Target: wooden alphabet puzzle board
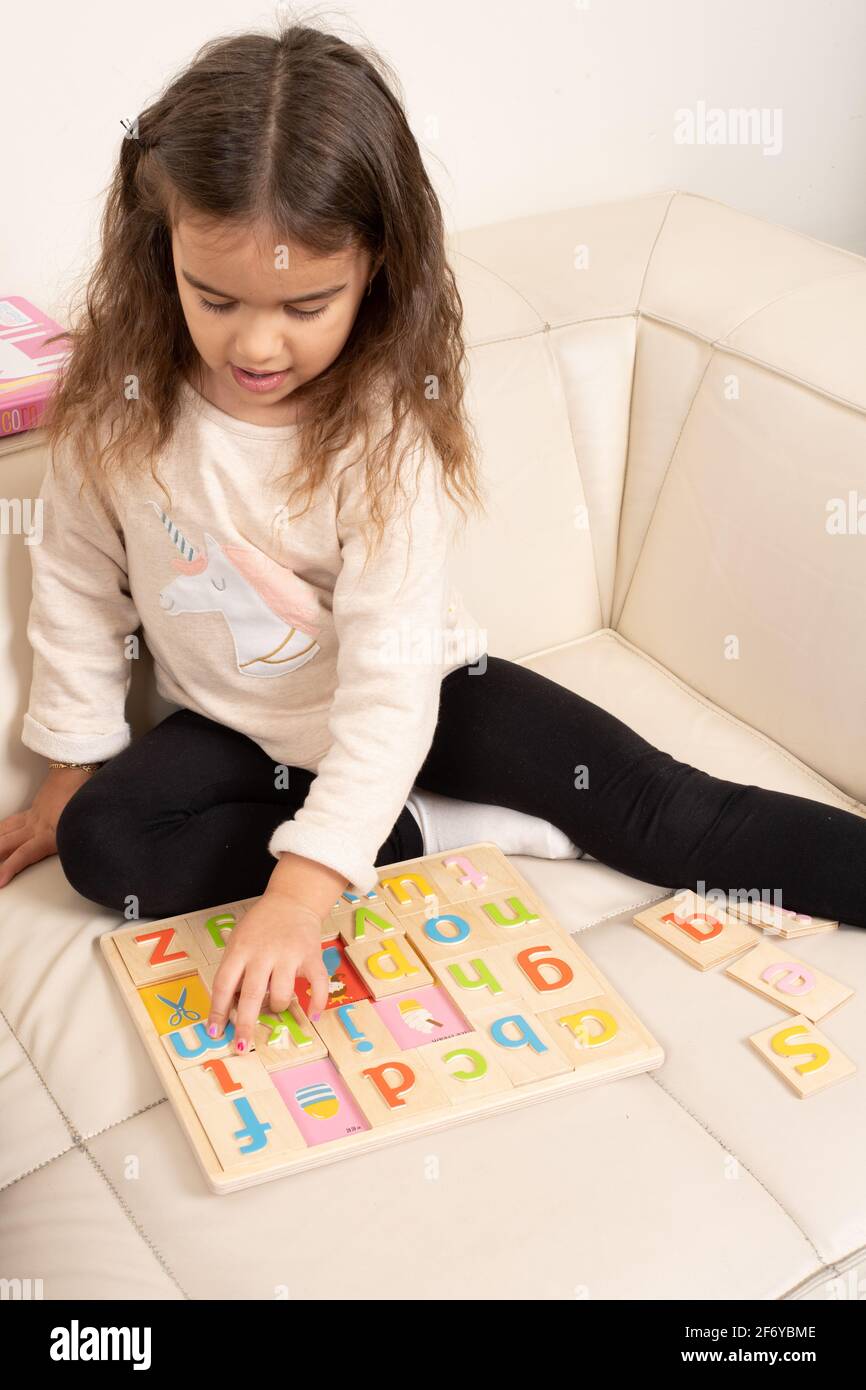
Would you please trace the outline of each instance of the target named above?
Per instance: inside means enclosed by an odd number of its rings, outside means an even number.
[[[481,843],[384,867],[372,893],[343,892],[322,926],[322,952],[330,980],[330,1001],[315,1025],[308,1019],[309,982],[298,975],[291,1007],[279,1015],[260,1014],[251,1053],[235,1053],[233,1022],[218,1040],[205,1031],[212,981],[230,932],[257,898],[145,924],[138,923],[103,935],[100,945],[212,1191],[222,1194],[488,1114],[659,1067],[664,1051],[607,979],[557,922],[527,882],[495,844]]]

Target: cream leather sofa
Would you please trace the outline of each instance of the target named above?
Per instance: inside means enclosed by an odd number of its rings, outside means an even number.
[[[851,927],[796,943],[797,953],[861,991],[826,1026],[861,1069],[853,1079],[801,1103],[744,1040],[777,1019],[779,1010],[713,970],[700,974],[631,925],[634,910],[668,893],[589,860],[551,863],[522,856],[517,864],[665,1046],[662,1069],[217,1199],[208,1190],[100,957],[96,938],[119,921],[75,894],[54,859],[30,868],[0,892],[2,1181],[0,1277],[42,1279],[44,1298],[328,1298],[501,1299],[866,1297],[866,932]],[[866,815],[866,534],[828,534],[827,501],[866,495],[866,260],[698,196],[667,192],[461,232],[452,243],[471,343],[471,409],[483,447],[492,505],[455,556],[455,576],[497,653],[525,663],[610,709],[662,748],[715,774],[796,793]],[[29,555],[20,535],[3,537],[2,815],[26,805],[44,765],[18,742],[29,681]],[[4,452],[4,496],[34,496],[45,459],[37,437]],[[164,714],[141,663],[129,706],[137,732]],[[728,635],[739,637],[740,659],[723,658]]]

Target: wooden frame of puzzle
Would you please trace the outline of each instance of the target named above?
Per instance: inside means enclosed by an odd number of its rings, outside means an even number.
[[[495,844],[484,842],[382,867],[375,889],[365,894],[348,887],[322,924],[322,950],[330,981],[330,1001],[315,1025],[309,1018],[309,982],[298,975],[290,1008],[278,1015],[260,1014],[251,1053],[235,1052],[233,1022],[218,1040],[206,1036],[211,984],[229,933],[256,899],[252,898],[154,922],[132,924],[101,936],[99,944],[211,1190],[223,1194],[490,1114],[656,1068],[664,1062],[664,1051],[623,998],[556,920],[523,876]]]

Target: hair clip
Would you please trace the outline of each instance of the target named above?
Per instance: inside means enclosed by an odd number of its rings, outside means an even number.
[[[129,139],[133,139],[144,149],[151,149],[157,142],[157,137],[143,136],[139,135],[139,117],[137,116],[131,121],[127,121],[121,118],[120,121],[124,128],[125,134],[124,138]]]

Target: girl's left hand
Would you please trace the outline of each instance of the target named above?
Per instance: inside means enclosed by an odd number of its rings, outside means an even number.
[[[217,1037],[223,1033],[234,996],[238,995],[235,1025],[235,1047],[237,1052],[250,1052],[254,1028],[268,995],[267,1011],[277,1013],[288,1008],[294,994],[295,976],[300,973],[311,983],[310,1017],[315,1021],[329,1000],[329,978],[322,959],[321,942],[322,919],[314,909],[280,892],[266,892],[244,915],[231,932],[224,955],[214,978],[207,1028],[210,1036]]]

